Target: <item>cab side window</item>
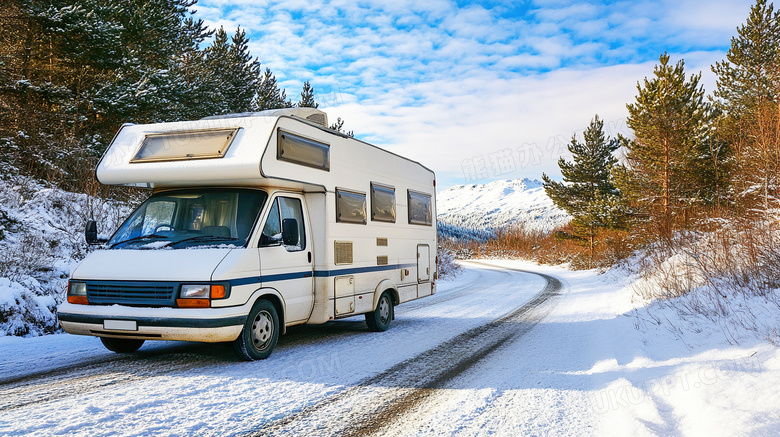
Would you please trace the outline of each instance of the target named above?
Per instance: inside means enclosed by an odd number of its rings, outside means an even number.
[[[260,246],[269,246],[278,245],[282,243],[281,224],[279,215],[278,198],[273,201],[267,218],[263,228],[259,243]]]
[[[283,245],[287,251],[297,251],[304,250],[306,246],[305,230],[301,200],[287,197],[277,197],[273,202],[261,234],[259,242],[260,247]]]

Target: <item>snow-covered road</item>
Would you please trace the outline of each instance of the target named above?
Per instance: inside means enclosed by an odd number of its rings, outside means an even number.
[[[520,262],[467,263],[464,273],[453,281],[440,283],[437,295],[398,306],[394,323],[386,333],[369,333],[361,317],[315,326],[291,328],[268,361],[237,362],[229,346],[189,343],[148,342],[136,355],[115,355],[104,350],[98,339],[65,335],[31,338],[0,338],[0,435],[487,435],[698,435],[775,434],[780,428],[780,397],[774,389],[780,382],[780,354],[774,346],[758,341],[734,347],[703,329],[697,334],[674,333],[643,323],[624,278],[587,272],[574,272]]]
[[[0,433],[25,434],[143,435],[162,431],[172,434],[256,434],[298,432],[303,433],[318,429],[322,434],[364,431],[373,425],[374,413],[388,415],[393,408],[414,406],[407,395],[418,389],[434,389],[468,368],[512,336],[531,327],[513,328],[537,304],[524,306],[546,289],[545,298],[558,290],[544,276],[483,266],[470,268],[454,282],[442,283],[436,296],[398,306],[392,329],[384,333],[369,333],[361,317],[331,323],[325,326],[297,327],[281,338],[277,349],[269,360],[249,363],[236,362],[225,345],[166,343],[149,342],[137,355],[117,355],[106,352],[95,338],[62,335],[28,339],[3,339],[0,366]]]

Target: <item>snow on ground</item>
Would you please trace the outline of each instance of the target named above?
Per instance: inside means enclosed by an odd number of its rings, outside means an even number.
[[[452,225],[477,230],[493,229],[512,224],[523,223],[529,229],[548,232],[569,222],[570,216],[555,206],[538,180],[520,179],[518,180],[501,180],[482,185],[462,185],[452,187],[437,194],[437,213],[439,221]]]
[[[740,345],[730,345],[718,327],[705,320],[677,320],[670,305],[636,303],[631,278],[626,278],[621,271],[599,275],[589,271],[571,272],[519,261],[497,261],[500,265],[552,274],[566,281],[568,287],[556,302],[552,313],[527,336],[507,347],[451,384],[452,390],[430,408],[420,407],[421,417],[415,426],[433,434],[465,433],[588,435],[777,435],[780,431],[780,395],[775,388],[780,384],[780,350],[761,339],[745,337]]]
[[[739,344],[730,344],[717,325],[702,319],[676,320],[673,307],[637,300],[632,285],[635,279],[619,269],[600,275],[592,271],[571,271],[519,261],[489,261],[494,265],[553,275],[564,283],[561,293],[542,305],[550,305],[550,313],[526,334],[509,341],[380,430],[385,435],[777,435],[780,431],[780,350],[760,338],[744,336]],[[391,329],[384,333],[368,333],[360,317],[321,326],[292,329],[269,360],[247,363],[234,361],[227,347],[192,343],[147,343],[135,357],[114,355],[103,350],[98,339],[61,334],[34,338],[0,338],[0,435],[193,435],[233,435],[262,432],[265,426],[299,413],[449,339],[504,315],[533,297],[546,283],[540,276],[466,262],[463,273],[451,281],[441,282],[435,296],[399,306]],[[327,423],[316,429],[294,428],[311,435],[329,435]],[[406,387],[373,387],[373,391],[402,390]],[[369,409],[356,398],[351,408]],[[37,375],[29,380],[18,379],[33,372]]]

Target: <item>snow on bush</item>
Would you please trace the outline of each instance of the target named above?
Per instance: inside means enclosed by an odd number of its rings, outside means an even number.
[[[674,330],[684,328],[698,330],[705,325],[718,327],[730,342],[736,343],[749,336],[764,338],[775,344],[780,343],[780,226],[775,211],[774,216],[766,216],[759,219],[738,219],[721,222],[705,232],[687,232],[678,234],[671,245],[653,247],[638,253],[627,263],[633,266],[639,277],[633,286],[639,298],[657,301],[649,309],[644,319],[661,324],[662,319],[653,309],[663,308],[673,311]]]
[[[57,303],[56,299],[50,295],[37,295],[29,289],[40,289],[34,282],[27,286],[11,281],[7,278],[0,278],[0,336],[10,335],[15,336],[36,336],[55,332],[58,328],[57,320],[54,314]],[[28,279],[28,283],[33,281]]]
[[[437,250],[437,269],[439,278],[445,279],[452,278],[458,275],[462,269],[462,267],[456,263],[454,255],[448,250],[438,245]]]
[[[58,329],[54,312],[57,305],[62,302],[70,273],[77,263],[91,250],[84,240],[84,225],[88,219],[97,219],[100,233],[109,233],[121,223],[122,218],[129,213],[130,206],[122,203],[64,191],[49,187],[30,178],[15,176],[4,179],[0,185],[0,210],[2,214],[0,241],[0,335],[33,336],[52,332]]]

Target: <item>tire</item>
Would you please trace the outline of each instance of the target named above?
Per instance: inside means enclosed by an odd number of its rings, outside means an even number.
[[[104,346],[109,350],[113,352],[120,353],[131,353],[135,352],[144,344],[145,340],[137,339],[121,339],[117,338],[99,337]]]
[[[365,314],[366,323],[371,331],[378,332],[386,331],[394,317],[394,310],[392,296],[389,291],[385,291],[378,300],[376,309],[372,312]]]
[[[234,350],[238,357],[243,360],[250,361],[266,359],[273,351],[277,343],[279,335],[279,319],[277,311],[274,305],[267,300],[261,298],[253,307],[248,316],[240,335],[233,343]]]

